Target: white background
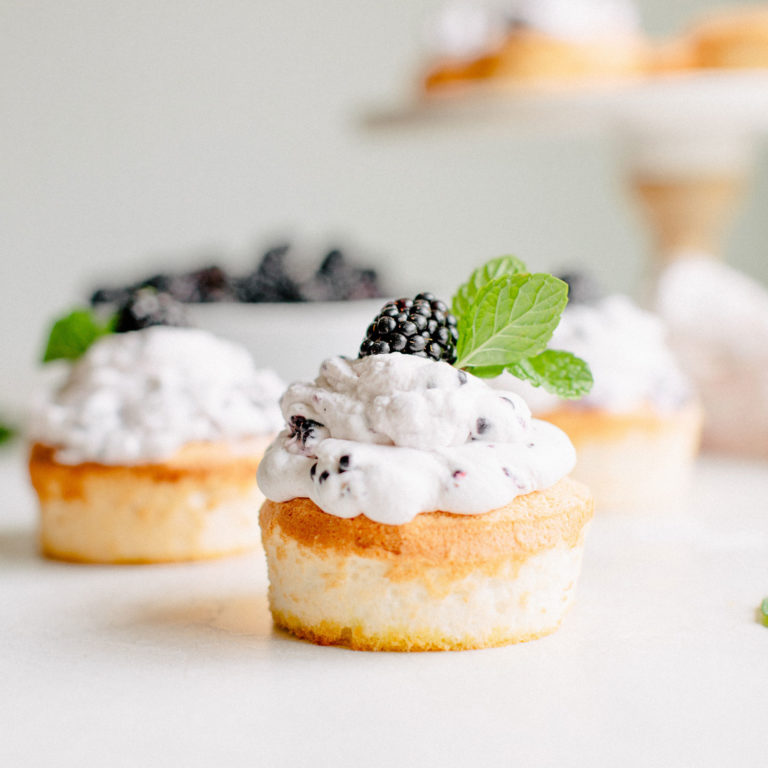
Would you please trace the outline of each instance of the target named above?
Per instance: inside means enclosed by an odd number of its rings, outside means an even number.
[[[288,233],[319,245],[341,242],[359,246],[378,261],[394,291],[454,287],[471,267],[492,256],[513,251],[540,269],[582,262],[600,271],[607,287],[634,291],[642,274],[649,243],[622,186],[617,150],[596,139],[574,138],[560,141],[487,129],[372,136],[360,130],[359,119],[367,106],[410,93],[422,57],[424,20],[440,3],[436,0],[327,0],[218,0],[214,2],[135,0],[1,0],[0,5],[0,333],[0,414],[23,397],[50,318],[86,296],[94,283],[220,259],[241,271],[253,262],[258,247]],[[768,169],[762,149],[751,195],[727,244],[730,261],[768,279],[765,242],[768,235]],[[679,30],[694,12],[715,4],[701,0],[646,0],[640,4],[646,26],[654,35]]]
[[[768,491],[768,468],[753,462],[700,461],[690,510],[621,518],[599,510],[589,532],[575,604],[556,634],[529,643],[480,651],[405,654],[360,652],[310,645],[272,628],[266,600],[266,570],[263,554],[187,565],[98,567],[44,561],[36,555],[34,495],[25,480],[20,455],[0,454],[0,485],[4,490],[4,511],[0,531],[0,603],[3,615],[0,648],[0,765],[17,768],[104,766],[115,768],[146,766],[293,768],[300,766],[347,768],[510,768],[761,768],[766,765],[765,725],[768,720],[768,629],[757,621],[757,608],[768,592],[768,536],[764,504]]]

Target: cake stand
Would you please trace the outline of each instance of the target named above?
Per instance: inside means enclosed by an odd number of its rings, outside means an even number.
[[[650,229],[654,245],[641,298],[656,306],[660,273],[673,261],[691,255],[720,258],[724,234],[746,189],[758,138],[768,130],[768,70],[697,71],[568,90],[500,87],[491,83],[456,88],[369,113],[365,122],[370,130],[382,131],[492,124],[510,132],[546,134],[554,141],[565,133],[598,133],[620,145],[626,185]],[[702,337],[699,322],[678,328],[667,316],[670,342],[699,391],[706,410],[704,445],[709,450],[747,453],[764,458],[768,456],[768,444],[762,414],[768,380],[761,357],[737,351],[744,345],[734,343],[748,329],[763,328],[760,308],[742,323],[721,298],[703,308],[701,317],[713,319],[720,336]],[[744,410],[743,403],[757,403],[755,414]],[[750,301],[754,308],[764,303],[753,297]],[[747,446],[745,434],[757,435]]]
[[[552,135],[598,132],[619,140],[628,185],[654,235],[656,268],[681,254],[692,251],[720,255],[723,234],[744,191],[757,137],[768,129],[768,70],[701,71],[585,87],[535,89],[491,84],[461,86],[368,112],[364,125],[371,131],[392,131],[421,128],[446,129],[460,125],[489,124],[505,126],[512,130]]]

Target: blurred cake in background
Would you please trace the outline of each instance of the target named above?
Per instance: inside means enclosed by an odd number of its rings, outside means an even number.
[[[185,272],[165,272],[125,285],[100,287],[91,294],[91,303],[101,311],[113,308],[142,286],[153,288],[185,304],[186,313],[195,326],[244,346],[256,360],[265,361],[285,380],[307,378],[324,359],[339,351],[354,355],[359,344],[356,328],[367,320],[374,308],[380,305],[383,291],[378,271],[369,266],[372,256],[347,249],[318,250],[307,246],[279,244],[267,249],[249,272],[231,272],[217,265]]]
[[[256,484],[256,472],[264,450],[282,424],[278,401],[284,385],[271,370],[258,370],[246,350],[201,330],[160,324],[179,319],[178,306],[166,295],[144,288],[117,313],[114,333],[104,332],[70,368],[64,382],[39,403],[30,426],[30,478],[40,501],[40,548],[49,557],[83,562],[135,563],[206,559],[248,550],[259,546],[258,510],[263,498]]]
[[[470,0],[452,0],[445,4],[428,24],[426,32],[427,44],[433,60],[424,79],[424,88],[429,92],[448,86],[482,80],[491,76],[495,60],[495,53],[503,43],[509,26],[504,12],[488,3]]]
[[[764,3],[759,5],[725,8],[708,16],[694,27],[689,34],[690,45],[696,65],[703,68],[768,68],[768,4]]]
[[[430,93],[452,85],[487,79],[497,84],[548,86],[574,85],[615,81],[644,74],[649,66],[649,45],[642,31],[636,7],[630,0],[513,0],[495,5],[467,2],[447,5],[443,16],[435,25],[436,61],[425,77],[424,88]]]
[[[651,512],[684,507],[692,468],[699,442],[701,417],[698,402],[667,343],[661,320],[636,306],[627,296],[613,295],[601,298],[589,280],[577,275],[563,275],[571,287],[571,300],[551,341],[551,347],[569,351],[588,361],[594,377],[593,391],[579,401],[568,401],[516,380],[515,389],[523,395],[536,417],[552,422],[567,433],[577,450],[577,464],[572,476],[589,485],[594,494],[598,511]],[[506,387],[512,377],[502,376]]]
[[[658,73],[704,69],[751,69],[768,68],[768,3],[726,7],[708,13],[702,18],[691,25],[687,31],[656,46],[652,57],[652,70]]]
[[[705,412],[703,439],[705,449],[768,458],[768,291],[766,287],[729,266],[706,256],[692,256],[673,261],[661,275],[658,286],[657,306],[669,329],[671,342],[685,371],[696,384]]]

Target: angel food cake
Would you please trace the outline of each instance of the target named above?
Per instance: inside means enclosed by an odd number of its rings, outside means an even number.
[[[643,74],[648,67],[649,45],[642,31],[636,6],[628,0],[517,0],[506,4],[505,13],[488,6],[485,11],[485,24],[480,23],[482,11],[478,7],[455,3],[448,6],[437,30],[445,52],[443,58],[428,74],[425,80],[425,89],[431,93],[447,85],[490,79],[494,82],[515,85],[557,86],[616,81]]]
[[[664,328],[659,318],[639,308],[626,296],[614,295],[586,302],[570,304],[553,336],[552,344],[572,352],[589,362],[594,378],[592,390],[579,401],[567,401],[525,382],[514,382],[508,374],[502,376],[500,386],[510,387],[524,396],[536,416],[557,425],[567,433],[576,447],[578,458],[574,476],[588,484],[595,496],[598,509],[634,512],[651,512],[684,504],[701,429],[701,410],[688,380],[683,374],[668,344]]]
[[[428,294],[387,304],[368,330],[357,361],[338,357],[326,360],[315,382],[292,384],[280,401],[286,426],[268,450],[259,469],[259,483],[267,498],[260,515],[270,580],[269,601],[275,624],[319,644],[338,644],[361,650],[438,650],[488,647],[536,638],[556,629],[572,602],[583,551],[585,530],[593,512],[588,488],[566,477],[575,462],[574,448],[562,430],[533,418],[519,394],[495,389],[460,365],[497,337],[499,329],[462,345],[471,319],[454,320],[443,304]],[[497,289],[512,286],[512,303],[530,320],[537,310],[560,314],[533,287],[561,290],[552,277],[520,273],[515,262],[479,275],[474,305],[482,310],[502,302]],[[535,342],[543,350],[553,324]]]
[[[278,403],[283,387],[274,372],[257,370],[245,349],[197,329],[158,326],[101,337],[72,367],[63,385],[39,408],[31,427],[30,476],[40,501],[42,550],[47,556],[76,561],[114,563],[175,561],[215,557],[258,546],[258,509],[262,499],[254,478],[265,448],[282,424]]]
[[[686,373],[695,381],[704,411],[703,445],[705,449],[768,459],[768,289],[757,280],[702,253],[680,253],[660,276],[657,292],[657,308],[670,330],[670,341]]]
[[[768,67],[768,7],[763,3],[733,8],[726,8],[709,15],[701,21],[689,32],[688,38],[694,65],[705,68],[747,69]]]

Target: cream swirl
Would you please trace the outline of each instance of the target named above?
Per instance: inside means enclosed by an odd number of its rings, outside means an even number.
[[[109,335],[97,341],[72,368],[63,386],[38,408],[30,428],[30,438],[57,448],[57,461],[73,464],[90,461],[106,464],[140,464],[168,458],[186,443],[200,441],[237,440],[277,433],[282,425],[278,401],[284,387],[274,372],[257,370],[246,349],[201,330],[158,326],[131,333]]]
[[[328,514],[349,518],[362,514],[380,523],[401,524],[412,520],[418,513],[439,510],[460,514],[479,514],[504,505],[519,495],[549,487],[568,473],[575,463],[575,452],[567,436],[554,426],[532,419],[529,408],[517,393],[490,388],[485,382],[445,363],[397,353],[350,361],[339,357],[326,360],[315,383],[297,383],[288,388],[280,404],[288,426],[269,448],[259,468],[258,482],[267,497],[277,502],[307,496]]]

